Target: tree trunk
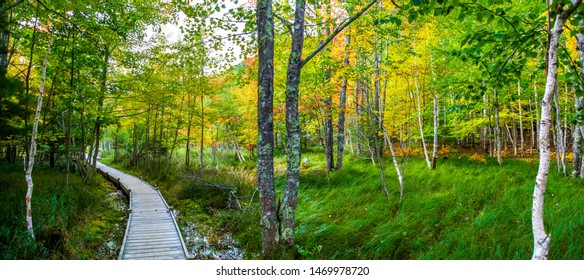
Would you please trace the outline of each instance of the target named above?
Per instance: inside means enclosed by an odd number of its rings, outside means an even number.
[[[286,150],[287,162],[286,185],[279,209],[278,214],[280,225],[279,231],[280,235],[280,241],[290,252],[294,252],[294,222],[298,190],[299,182],[301,150],[301,131],[298,113],[298,98],[302,60],[301,61],[304,39],[304,17],[306,2],[305,0],[296,0],[294,27],[292,41],[292,45],[288,65],[286,83],[286,125],[287,137]]]
[[[93,156],[93,171],[95,175],[96,169],[97,159],[99,152],[99,145],[100,139],[101,125],[102,119],[100,115],[103,108],[103,104],[107,91],[107,80],[109,60],[110,55],[109,50],[109,46],[106,46],[105,49],[103,70],[102,70],[101,93],[98,100],[99,110],[98,115],[95,126],[95,150]]]
[[[537,85],[535,81],[534,82],[534,97],[535,101],[536,119],[536,139],[538,139],[538,143],[539,142],[539,136],[541,126],[540,117],[540,105],[541,101],[538,96],[537,89]],[[537,146],[539,152],[539,143]]]
[[[582,144],[584,133],[584,127],[581,123],[577,122],[574,126],[573,136],[572,140],[573,142],[573,167],[572,176],[577,177],[583,177],[584,173],[581,171],[584,166],[582,163],[584,159],[582,155]],[[580,70],[580,75],[584,75],[584,34],[579,33],[576,35],[577,43],[577,47],[580,61],[583,66]],[[578,97],[575,90],[574,95],[575,109],[576,113],[584,113],[582,110],[584,106],[584,97]],[[580,27],[584,27],[584,20],[581,20],[579,24]],[[580,90],[583,89],[581,84],[579,84]]]
[[[191,149],[190,145],[191,145],[190,141],[191,129],[193,114],[193,110],[191,106],[189,106],[189,118],[187,126],[187,137],[186,141],[185,158],[185,166],[189,166],[190,162],[190,149]]]
[[[551,108],[552,97],[555,91],[557,84],[558,44],[563,28],[564,22],[581,3],[581,0],[573,0],[571,5],[565,8],[556,17],[553,29],[551,30],[549,43],[546,84],[544,96],[542,103],[541,121],[539,135],[539,142],[540,154],[539,167],[533,194],[532,221],[532,226],[534,241],[534,246],[532,259],[537,260],[543,260],[547,259],[551,238],[545,231],[544,222],[544,197],[546,189],[548,177],[550,161],[550,150],[549,135],[551,123]]]
[[[433,150],[432,159],[432,169],[436,169],[438,154],[438,139],[439,117],[438,95],[438,94],[436,93],[433,100],[434,128]]]
[[[385,171],[383,163],[381,159],[382,153],[378,138],[379,132],[379,126],[377,126],[379,120],[375,121],[379,116],[372,108],[370,103],[368,107],[369,115],[369,121],[371,128],[373,132],[373,140],[375,143],[375,154],[377,159],[379,163],[382,186],[384,192],[387,200],[389,203],[390,196],[387,188],[385,176]]]
[[[333,123],[332,118],[332,91],[328,89],[328,85],[330,82],[332,74],[329,66],[325,62],[325,79],[324,83],[325,87],[324,110],[325,110],[323,126],[324,128],[324,139],[325,159],[327,170],[328,172],[335,170],[334,155]],[[330,36],[330,28],[327,26],[325,29],[325,34],[327,37]],[[330,16],[330,4],[327,8],[327,16],[331,17]],[[331,52],[330,48],[326,48],[326,52],[330,53]],[[321,44],[324,42],[320,42]]]
[[[299,183],[301,151],[301,133],[300,122],[298,112],[298,99],[301,69],[304,64],[306,63],[320,51],[340,32],[353,21],[360,16],[377,1],[373,0],[356,14],[344,22],[341,26],[337,27],[325,41],[302,61],[302,53],[304,41],[304,17],[306,4],[306,0],[297,0],[295,3],[295,16],[293,28],[292,45],[288,65],[286,81],[286,121],[287,141],[286,146],[287,162],[286,185],[278,212],[280,224],[280,242],[289,254],[295,251],[294,240],[294,222]]]
[[[25,161],[29,162],[30,152],[28,140],[28,118],[29,104],[28,102],[30,90],[30,79],[34,56],[34,50],[36,43],[36,33],[38,21],[38,9],[37,11],[37,16],[35,16],[35,22],[33,27],[33,31],[30,51],[29,62],[27,67],[27,71],[25,79],[25,107],[23,115],[24,123],[25,136],[26,156]]]
[[[70,79],[70,95],[68,98],[67,119],[66,142],[67,161],[66,170],[66,187],[69,188],[69,180],[71,160],[71,140],[72,136],[71,132],[72,128],[72,112],[73,96],[75,96],[74,80],[75,60],[75,33],[73,33],[71,43],[71,56]]]
[[[261,217],[260,222],[262,234],[262,253],[265,258],[272,256],[276,253],[278,248],[276,198],[274,183],[274,168],[273,164],[274,140],[273,111],[273,90],[274,68],[273,62],[274,54],[274,37],[272,4],[272,0],[258,0],[257,7],[258,41],[259,47],[258,96],[258,187],[260,194],[260,207]]]
[[[9,64],[9,58],[8,54],[9,48],[9,42],[10,34],[9,30],[8,13],[4,13],[0,14],[0,79],[5,79],[7,73],[7,69]],[[6,4],[6,0],[0,0],[0,7],[4,8]]]
[[[414,52],[414,83],[417,96],[417,111],[419,127],[420,134],[421,138],[421,142],[423,150],[425,160],[429,169],[432,169],[432,164],[429,159],[423,130],[423,123],[421,107],[421,94],[418,83],[417,55],[416,44],[416,38],[414,35],[414,46],[413,44]]]
[[[558,168],[558,172],[559,172],[565,176],[567,176],[567,173],[565,161],[565,148],[563,138],[564,140],[564,132],[562,129],[562,124],[561,111],[559,101],[559,96],[558,88],[556,85],[556,91],[554,95],[554,101],[556,116],[556,133],[557,137],[556,146],[556,152]]]
[[[33,191],[33,186],[32,173],[34,165],[34,156],[35,158],[37,148],[36,139],[38,128],[38,124],[42,108],[42,105],[46,74],[46,70],[53,40],[53,35],[51,31],[49,44],[43,62],[41,80],[37,104],[31,137],[30,153],[25,174],[25,180],[27,184],[27,191],[25,199],[26,209],[26,227],[29,232],[32,239],[35,239],[32,217],[32,207],[31,202]]]
[[[204,163],[204,159],[203,155],[204,151],[204,119],[204,95],[201,95],[200,99],[201,103],[201,129],[200,148],[200,161],[201,173],[201,177],[204,177],[204,169],[205,171]]]
[[[398,177],[398,179],[400,186],[400,202],[402,201],[404,192],[404,181],[402,169],[401,169],[396,156],[392,141],[385,128],[386,127],[382,127],[386,143],[390,150],[395,169]]]
[[[524,154],[524,138],[522,110],[521,93],[521,84],[519,78],[518,80],[518,98],[519,118],[519,122],[520,142],[520,153],[522,157]]]
[[[497,153],[497,160],[499,165],[502,165],[502,161],[501,140],[501,130],[499,116],[499,107],[497,90],[495,88],[494,91],[494,98],[495,130],[495,138]]]
[[[346,94],[348,81],[345,75],[343,79],[340,91],[339,112],[338,124],[337,145],[337,164],[336,169],[338,170],[342,169],[343,163],[343,156],[345,141],[344,128],[345,130],[345,118],[346,98]],[[350,54],[349,51],[350,39],[350,35],[346,35],[345,55],[344,64],[347,68],[349,65],[349,58]]]

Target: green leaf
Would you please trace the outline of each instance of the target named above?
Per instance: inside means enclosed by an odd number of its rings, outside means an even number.
[[[398,26],[401,26],[402,22],[403,21],[398,18],[393,16],[391,18],[390,16],[390,21]]]
[[[471,38],[471,34],[469,34],[461,41],[460,46],[462,47],[466,45],[470,39]]]

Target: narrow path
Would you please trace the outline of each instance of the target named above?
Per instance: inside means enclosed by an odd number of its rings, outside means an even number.
[[[173,214],[166,202],[158,190],[140,179],[98,162],[97,167],[102,175],[117,183],[129,194],[130,200],[130,213],[123,243],[120,252],[119,259],[123,260],[128,259],[155,259],[159,260],[170,259],[186,259],[188,254],[181,234]]]

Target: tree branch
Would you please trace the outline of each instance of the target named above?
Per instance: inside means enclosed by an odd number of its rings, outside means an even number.
[[[378,1],[376,0],[371,0],[367,6],[362,9],[356,14],[346,20],[333,31],[318,47],[303,60],[302,60],[300,64],[300,69],[317,54],[325,48],[334,38],[339,33],[346,27],[363,14],[372,6]]]
[[[16,2],[12,4],[7,6],[1,10],[0,11],[0,15],[4,14],[5,13],[9,10],[16,7],[16,6],[20,4],[25,0],[20,0],[16,1]]]
[[[501,18],[507,22],[514,30],[518,35],[519,33],[515,26],[504,16],[500,14],[497,14],[496,12],[489,9],[477,3],[471,3],[486,11],[491,13],[496,16]]]
[[[275,17],[280,20],[283,24],[288,30],[290,34],[291,38],[293,35],[292,24],[290,23],[285,19],[275,13],[273,13],[274,17]]]

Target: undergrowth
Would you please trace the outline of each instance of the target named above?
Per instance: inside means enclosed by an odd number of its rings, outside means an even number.
[[[404,197],[400,202],[398,181],[390,158],[384,160],[390,198],[388,202],[382,190],[379,167],[372,165],[369,160],[346,156],[342,171],[326,172],[324,159],[320,151],[307,151],[302,156],[310,159],[310,164],[302,167],[296,219],[296,244],[299,258],[316,259],[530,259],[532,250],[531,219],[532,194],[538,165],[534,159],[505,159],[501,167],[493,157],[477,158],[462,156],[443,157],[439,159],[437,170],[430,171],[420,158],[410,158],[405,167],[405,184]],[[166,169],[165,174],[155,170],[148,171],[142,166],[132,170],[126,164],[125,169],[148,177],[158,184],[164,185],[161,189],[169,202],[182,212],[182,224],[194,220],[232,233],[246,253],[245,259],[261,259],[261,233],[259,223],[259,195],[255,190],[255,162],[249,160],[243,163],[233,162],[219,166],[206,166],[205,180],[233,188],[240,205],[229,204],[230,193],[204,184],[193,176],[199,176],[200,168],[186,168],[178,162],[165,162],[162,166],[176,166]],[[581,179],[566,178],[559,175],[552,164],[546,198],[545,212],[546,230],[553,236],[549,259],[582,259],[584,250],[584,221],[580,205],[584,204],[584,193],[580,190]],[[285,159],[278,156],[275,160],[276,192],[280,195],[285,185]]]
[[[0,253],[1,259],[115,259],[124,234],[126,213],[120,209],[116,209],[114,205],[119,202],[119,198],[107,196],[116,190],[99,177],[84,181],[81,177],[71,174],[69,178],[69,187],[66,186],[64,170],[57,168],[50,168],[41,163],[36,165],[33,174],[34,190],[32,200],[32,210],[34,229],[36,240],[32,240],[25,228],[25,196],[27,187],[24,180],[23,169],[21,165],[1,164],[2,176],[0,176]]]

